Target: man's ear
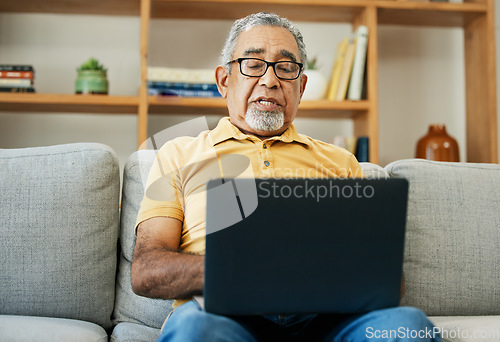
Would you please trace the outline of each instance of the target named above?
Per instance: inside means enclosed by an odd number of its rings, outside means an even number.
[[[216,69],[215,74],[217,87],[220,94],[221,94],[223,98],[227,98],[228,80],[229,75],[228,74],[226,70],[227,69],[222,66],[218,66]]]
[[[307,81],[307,75],[303,74],[300,77],[300,98],[302,98],[302,96],[304,93]]]

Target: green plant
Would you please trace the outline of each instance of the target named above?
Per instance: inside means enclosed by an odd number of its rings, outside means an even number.
[[[308,59],[306,63],[306,66],[308,70],[316,70],[318,67],[317,61],[317,57],[313,57],[312,59]]]
[[[91,58],[80,66],[77,70],[79,71],[88,70],[107,71],[107,69],[101,64],[99,64],[98,60],[92,57]]]

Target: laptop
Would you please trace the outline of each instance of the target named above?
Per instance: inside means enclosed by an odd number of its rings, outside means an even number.
[[[207,225],[203,305],[206,311],[226,315],[247,315],[307,313],[360,313],[399,305],[408,194],[408,182],[404,179],[236,179],[224,180],[218,179],[207,183]]]

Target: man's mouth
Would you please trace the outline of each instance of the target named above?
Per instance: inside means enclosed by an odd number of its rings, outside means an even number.
[[[281,107],[277,100],[270,98],[260,98],[255,101],[256,104],[259,109],[269,111],[275,111],[280,109]]]
[[[275,102],[268,100],[262,100],[264,99],[257,101],[261,104],[266,105],[272,105],[276,104]]]

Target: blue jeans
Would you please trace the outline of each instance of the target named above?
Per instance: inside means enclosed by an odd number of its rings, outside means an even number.
[[[229,342],[292,341],[366,342],[385,341],[423,342],[428,341],[437,342],[441,341],[432,324],[421,310],[410,307],[398,307],[374,311],[366,314],[358,315],[280,315],[264,316],[230,317],[212,314],[201,310],[197,303],[191,301],[177,308],[166,322],[158,341],[178,342],[190,342],[201,341],[206,342],[225,341]]]

